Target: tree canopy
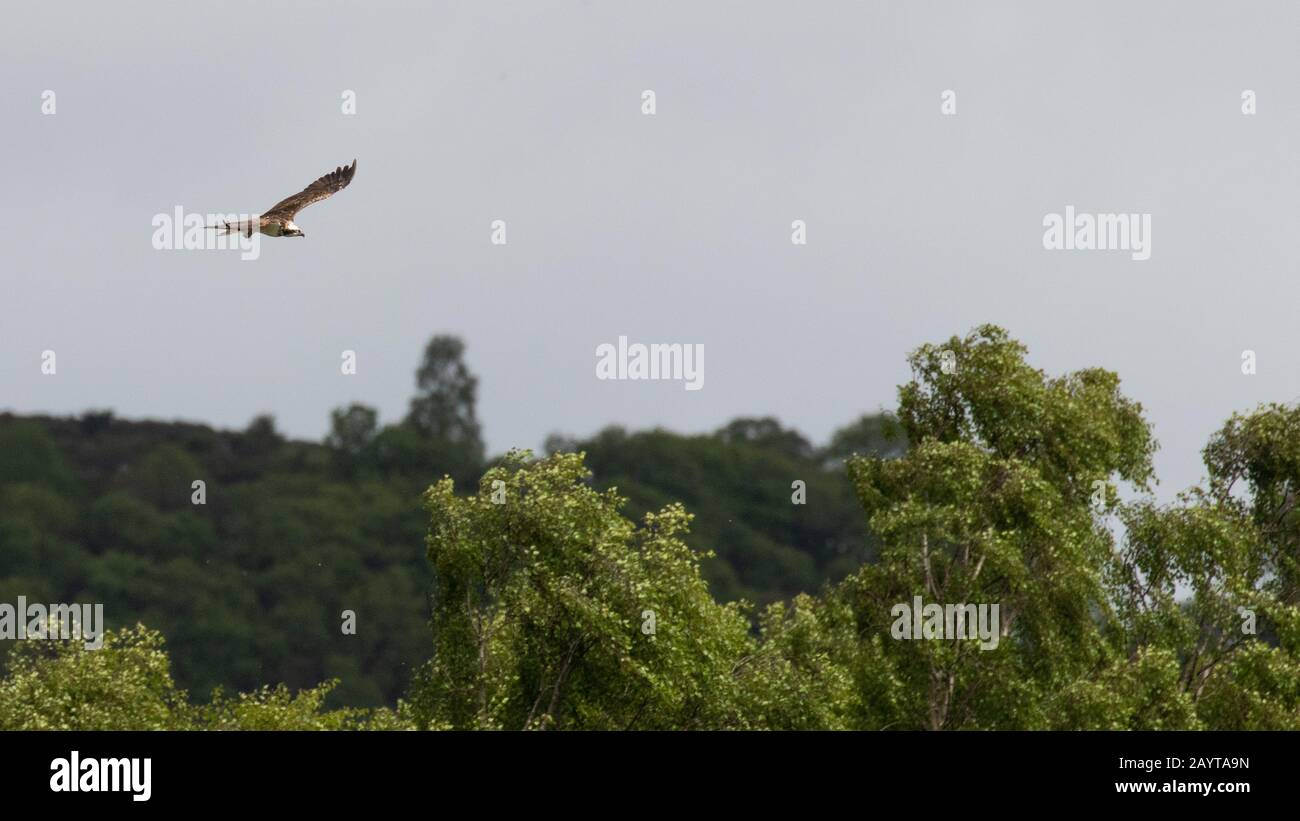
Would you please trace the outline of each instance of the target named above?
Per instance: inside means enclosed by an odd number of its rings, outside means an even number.
[[[98,412],[81,420],[0,419],[0,439],[14,455],[0,472],[0,600],[103,601],[112,627],[99,651],[74,642],[12,642],[0,684],[0,728],[601,729],[1300,729],[1300,407],[1272,404],[1231,416],[1203,450],[1208,479],[1165,504],[1152,497],[1154,437],[1141,405],[1123,394],[1117,374],[1094,368],[1053,376],[1030,365],[1026,347],[995,326],[914,351],[895,414],[858,417],[819,448],[770,417],[741,418],[705,436],[610,428],[586,440],[553,436],[543,458],[518,450],[486,463],[473,411],[474,385],[455,344],[431,344],[410,416],[389,426],[360,404],[336,412],[325,446],[283,440],[266,418],[233,435],[196,426],[121,422]],[[197,506],[189,495],[195,478],[207,481],[208,502]],[[350,634],[338,624],[349,611],[360,626]]]

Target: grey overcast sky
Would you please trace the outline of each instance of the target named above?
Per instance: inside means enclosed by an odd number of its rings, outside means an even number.
[[[1300,398],[1298,227],[1300,220],[1300,4],[1293,2],[657,2],[260,3],[11,3],[0,36],[0,233],[0,409],[65,414],[106,407],[127,418],[186,419],[235,428],[268,411],[291,436],[321,438],[331,408],[360,400],[393,422],[405,411],[422,345],[436,332],[462,335],[481,385],[479,409],[490,448],[537,447],[552,430],[585,436],[608,424],[708,432],[735,416],[772,414],[818,441],[862,412],[893,406],[909,350],[994,321],[1030,346],[1032,363],[1053,373],[1094,365],[1116,370],[1155,423],[1162,498],[1198,480],[1204,440],[1233,410]],[[266,239],[255,262],[230,252],[154,250],[152,217],[163,212],[257,212],[353,157],[360,161],[352,187],[299,216],[307,239]],[[1044,250],[1042,218],[1070,205],[1083,212],[1151,213],[1152,257],[1139,263],[1123,252]],[[596,346],[618,339],[705,344],[705,386],[595,379]],[[340,353],[356,350],[358,374],[340,374]],[[490,243],[490,223],[506,220],[508,245]],[[41,375],[41,352],[57,352],[57,375]],[[943,90],[957,92],[956,116],[940,113]],[[807,245],[791,245],[794,219],[807,222]],[[1243,350],[1256,351],[1258,374],[1241,374]],[[1241,113],[1244,89],[1256,92],[1257,114]],[[656,114],[640,113],[645,89],[656,92]],[[341,112],[343,91],[356,92],[356,115]],[[42,114],[43,91],[55,91],[55,114]]]

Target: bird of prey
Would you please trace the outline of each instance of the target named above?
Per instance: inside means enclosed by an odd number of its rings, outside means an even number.
[[[304,233],[293,221],[294,215],[308,206],[326,199],[349,185],[355,173],[356,159],[350,166],[341,166],[321,177],[301,191],[277,203],[255,220],[223,221],[223,225],[207,227],[222,230],[222,234],[240,233],[250,237],[254,231],[273,237],[305,237]]]

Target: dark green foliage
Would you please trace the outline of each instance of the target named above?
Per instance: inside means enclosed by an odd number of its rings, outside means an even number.
[[[629,501],[628,515],[635,518],[674,502],[681,502],[696,517],[686,541],[698,550],[712,550],[717,556],[704,562],[703,572],[715,597],[724,602],[743,598],[762,604],[820,588],[825,582],[840,579],[870,558],[872,545],[844,469],[831,464],[799,434],[770,419],[737,419],[713,435],[685,436],[659,430],[631,434],[612,426],[587,441],[567,441],[557,436],[550,446],[584,452],[598,488],[614,488]],[[805,482],[805,504],[794,504],[792,482]]]
[[[143,622],[166,634],[177,682],[201,698],[218,685],[247,691],[271,680],[296,688],[338,677],[332,700],[357,705],[391,704],[409,683],[411,669],[428,655],[428,567],[418,548],[426,528],[418,497],[426,482],[370,475],[350,479],[334,476],[326,447],[283,440],[265,418],[238,434],[191,425],[113,420],[87,425],[77,420],[0,417],[0,439],[27,456],[11,464],[0,486],[0,591],[11,604],[20,593],[33,600],[102,602],[110,628]],[[354,609],[364,628],[353,637],[340,634],[341,612]],[[206,505],[191,504],[194,481],[206,482]]]
[[[330,678],[338,680],[331,702],[363,707],[393,702],[409,685],[414,669],[431,654],[428,636],[430,569],[420,549],[428,523],[419,499],[430,477],[445,473],[431,443],[406,424],[376,429],[370,409],[357,405],[334,414],[334,429],[325,446],[282,439],[265,418],[241,433],[177,423],[0,417],[0,439],[29,454],[11,464],[0,487],[0,593],[64,601],[102,601],[110,627],[143,622],[166,635],[176,680],[199,697],[218,686],[248,691],[270,680],[301,689]],[[627,437],[629,447],[600,449],[608,434],[591,443],[603,486],[615,484],[638,500],[631,508],[637,516],[676,497],[705,512],[687,541],[700,549],[718,544],[727,556],[706,560],[707,575],[722,601],[744,597],[763,602],[814,589],[860,563],[865,536],[844,474],[820,469],[814,458],[798,460],[758,444],[656,432]],[[797,477],[808,481],[808,505],[790,504],[790,482]],[[341,612],[355,610],[361,628],[353,637],[340,634]],[[192,482],[206,482],[206,505],[191,504]]]
[[[434,578],[420,548],[429,522],[419,499],[431,482],[449,473],[462,491],[477,483],[484,467],[474,405],[476,381],[462,363],[463,345],[440,336],[426,350],[410,415],[400,423],[380,426],[377,411],[358,403],[334,412],[324,445],[286,440],[269,416],[259,416],[242,432],[219,431],[194,424],[126,421],[98,411],[76,419],[0,417],[0,593],[64,601],[101,601],[110,627],[142,622],[166,635],[177,683],[200,698],[218,686],[247,691],[271,680],[298,689],[336,678],[332,703],[366,706],[393,702],[409,685],[414,670],[429,657],[429,591]],[[766,602],[813,589],[854,569],[866,554],[863,524],[842,469],[826,469],[802,436],[769,420],[738,420],[715,436],[689,437],[660,432],[625,436],[610,431],[588,444],[601,487],[618,484],[638,517],[678,498],[702,514],[688,543],[723,554],[706,560],[706,577],[719,598]],[[792,480],[807,481],[808,505],[790,504]],[[342,611],[354,610],[359,625],[356,635],[341,634]],[[193,504],[194,482],[203,481],[206,505]]]

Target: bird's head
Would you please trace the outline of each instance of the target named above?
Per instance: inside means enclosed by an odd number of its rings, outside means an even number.
[[[287,223],[282,230],[282,236],[293,237],[305,237],[305,233],[293,223]]]

